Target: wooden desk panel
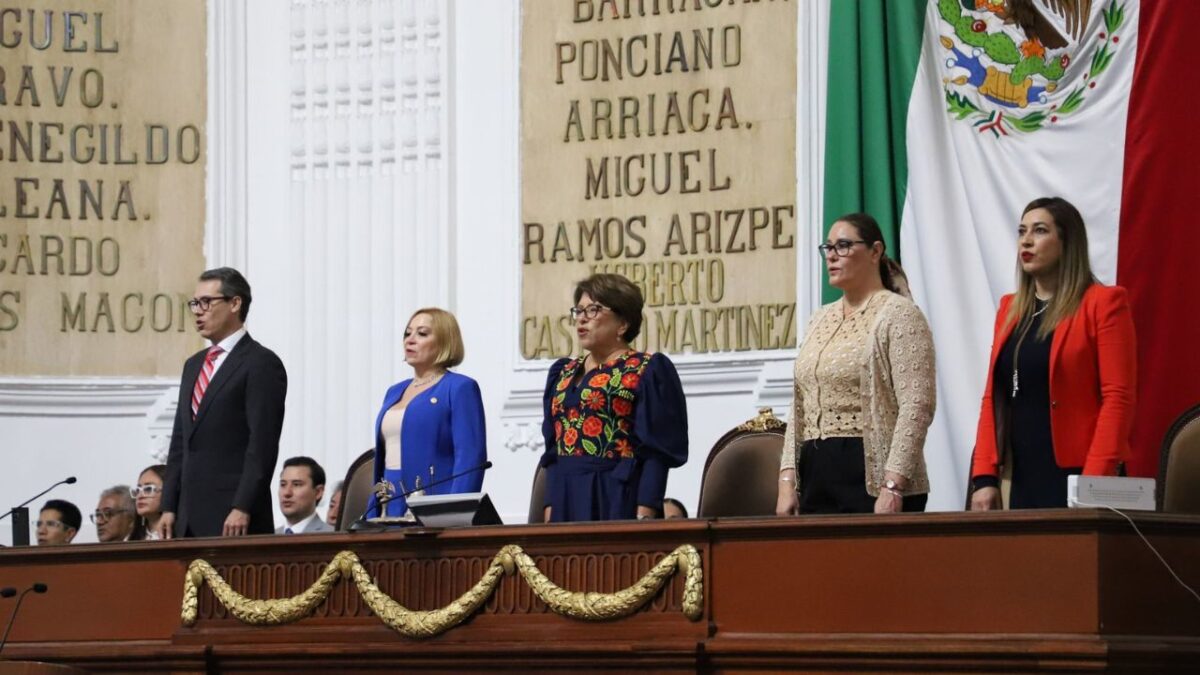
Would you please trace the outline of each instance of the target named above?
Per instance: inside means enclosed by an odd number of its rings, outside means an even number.
[[[27,597],[5,658],[61,662],[97,670],[158,669],[182,672],[278,670],[516,670],[600,668],[659,670],[827,669],[1090,669],[1100,667],[1184,668],[1200,659],[1200,604],[1179,588],[1122,518],[1112,513],[1089,511],[1048,511],[1023,513],[852,516],[473,528],[466,530],[176,541],[0,551],[0,583],[21,587],[38,580],[50,585],[49,594]],[[585,622],[549,612],[518,574],[502,578],[493,596],[466,622],[436,637],[417,641],[397,634],[370,615],[353,585],[342,579],[311,617],[280,627],[248,627],[230,616],[203,586],[198,620],[192,628],[179,623],[184,571],[191,560],[204,557],[239,593],[260,599],[295,595],[312,583],[338,551],[354,550],[383,591],[412,610],[443,607],[477,581],[496,553],[507,544],[519,544],[554,582],[567,589],[609,592],[628,586],[681,543],[698,548],[704,571],[704,612],[695,622],[682,614],[682,576],[676,573],[662,592],[636,614],[618,621]],[[1141,513],[1134,519],[1186,581],[1200,583],[1200,519]]]

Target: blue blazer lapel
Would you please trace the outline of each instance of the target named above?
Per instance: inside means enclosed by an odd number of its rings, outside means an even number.
[[[384,457],[381,451],[382,442],[381,429],[383,417],[403,396],[412,380],[408,380],[403,387],[395,387],[387,392],[382,406],[378,412],[375,428],[374,442],[376,451],[374,465],[374,474],[376,482],[382,477],[384,469]]]

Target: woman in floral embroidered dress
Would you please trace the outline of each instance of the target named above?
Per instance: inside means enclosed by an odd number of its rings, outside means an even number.
[[[660,515],[669,469],[686,463],[688,444],[686,402],[676,368],[666,356],[635,351],[629,345],[641,331],[643,300],[640,290],[623,276],[597,273],[577,284],[571,313],[585,357],[559,359],[550,369],[545,390],[543,433],[547,449],[540,462],[546,469],[545,521],[556,522],[654,518]]]

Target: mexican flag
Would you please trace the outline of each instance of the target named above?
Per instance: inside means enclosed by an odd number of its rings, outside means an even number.
[[[930,509],[962,509],[997,305],[1016,285],[1016,231],[1023,206],[1036,197],[1061,195],[1079,208],[1087,224],[1093,269],[1102,282],[1128,288],[1137,329],[1139,384],[1130,475],[1156,476],[1163,435],[1179,413],[1200,402],[1200,271],[1190,268],[1200,247],[1200,229],[1189,203],[1200,186],[1200,133],[1193,108],[1200,85],[1200,71],[1190,62],[1192,31],[1200,22],[1200,2],[1169,0],[831,0],[823,224],[848,211],[872,212],[886,232],[889,252],[904,264],[917,302],[931,323],[938,355],[938,410],[925,447],[932,485]]]

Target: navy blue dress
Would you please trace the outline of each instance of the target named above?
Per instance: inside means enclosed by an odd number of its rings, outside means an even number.
[[[552,507],[551,522],[634,519],[639,504],[660,511],[665,491],[668,471],[687,461],[688,443],[686,400],[674,364],[664,355],[631,351],[581,375],[585,358],[561,359],[551,366],[545,388],[543,434],[547,448],[539,463],[546,468],[546,505]]]
[[[1014,330],[1005,343],[996,361],[993,391],[1002,392],[1007,402],[1010,416],[1009,441],[1012,453],[1012,480],[1009,498],[1009,509],[1046,508],[1065,508],[1067,504],[1067,484],[1069,476],[1082,474],[1082,467],[1059,467],[1055,457],[1051,425],[1050,364],[1053,331],[1043,341],[1037,338],[1043,316],[1035,313],[1024,340],[1020,340],[1020,330]],[[1019,369],[1019,388],[1015,395],[1011,388],[1014,365]],[[1037,304],[1038,311],[1044,311],[1046,303],[1039,300]]]

